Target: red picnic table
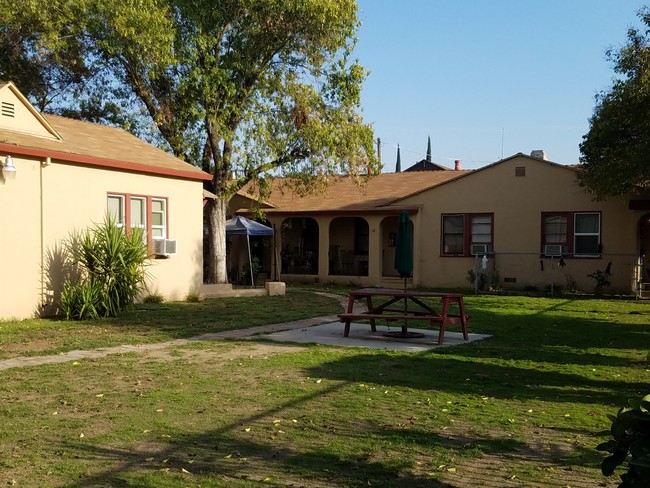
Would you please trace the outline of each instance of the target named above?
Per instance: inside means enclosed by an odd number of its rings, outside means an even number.
[[[376,332],[375,320],[380,319],[391,321],[403,320],[401,334],[390,334],[400,337],[410,337],[407,329],[409,321],[414,320],[428,321],[432,327],[439,326],[438,345],[443,344],[445,330],[448,325],[461,323],[464,340],[468,340],[468,327],[469,317],[464,311],[463,294],[404,290],[400,289],[380,288],[363,288],[349,292],[348,306],[345,313],[338,314],[339,320],[345,324],[343,337],[349,337],[350,323],[354,320],[369,320],[372,332]],[[366,299],[367,311],[361,312],[354,312],[354,302]],[[433,299],[440,302],[440,308],[437,309],[421,300],[423,299]],[[399,302],[403,304],[401,308],[397,306]],[[450,314],[450,304],[454,310]]]

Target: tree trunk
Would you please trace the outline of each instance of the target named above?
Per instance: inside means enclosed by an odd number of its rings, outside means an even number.
[[[226,217],[227,201],[221,198],[217,198],[209,201],[208,206],[209,253],[208,258],[208,275],[207,279],[208,283],[212,283],[223,284],[228,283],[228,279],[226,265]]]

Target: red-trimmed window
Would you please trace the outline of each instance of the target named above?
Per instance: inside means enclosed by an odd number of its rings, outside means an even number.
[[[494,217],[492,213],[466,213],[462,214],[442,214],[442,231],[441,256],[468,256],[493,252],[493,229]]]
[[[556,246],[560,246],[562,255],[567,256],[586,257],[601,256],[601,212],[542,212],[542,247],[541,251],[543,255],[555,254]]]
[[[108,214],[114,218],[118,225],[127,229],[138,227],[144,229],[145,233],[145,238],[148,242],[152,239],[163,239],[167,238],[167,227],[168,223],[167,218],[167,199],[162,197],[155,197],[143,195],[137,195],[112,193],[107,195],[107,202]]]

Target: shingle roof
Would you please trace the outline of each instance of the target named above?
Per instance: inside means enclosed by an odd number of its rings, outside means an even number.
[[[147,143],[122,129],[48,114],[40,114],[55,132],[61,136],[61,140],[46,138],[10,130],[0,129],[0,148],[4,151],[15,149],[15,153],[42,156],[50,156],[55,159],[77,163],[110,167],[196,179],[209,179],[210,175],[196,167],[184,162],[170,154]],[[0,88],[12,84],[2,83]]]
[[[276,178],[273,183],[274,187],[271,195],[266,201],[275,208],[265,210],[269,213],[284,212],[299,212],[361,210],[377,209],[398,202],[407,197],[459,177],[469,171],[461,171],[441,171],[400,173],[384,173],[374,176],[364,185],[359,185],[350,177],[331,178],[327,187],[324,191],[304,196],[299,196],[287,188],[282,188],[284,181]],[[247,195],[246,190],[241,190],[240,194]]]
[[[451,169],[446,167],[430,161],[424,159],[404,170],[405,172],[420,171],[448,171]]]

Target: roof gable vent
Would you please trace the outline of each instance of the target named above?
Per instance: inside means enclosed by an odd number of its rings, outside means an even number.
[[[0,105],[0,114],[3,116],[12,117],[12,119],[15,115],[15,107],[13,103],[3,101]]]

